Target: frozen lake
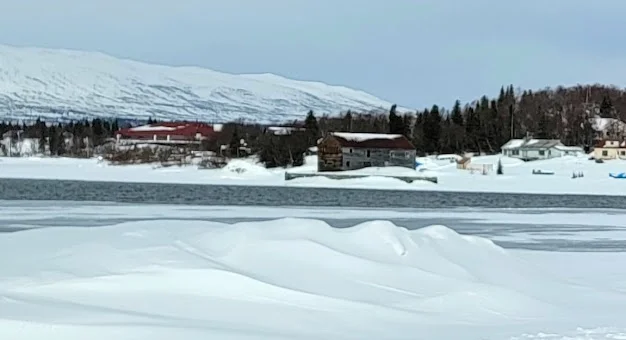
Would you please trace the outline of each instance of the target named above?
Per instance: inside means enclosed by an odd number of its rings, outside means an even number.
[[[622,269],[626,253],[626,210],[611,209],[533,208],[382,208],[293,207],[118,203],[62,200],[2,200],[0,208],[0,338],[41,339],[170,339],[174,337],[196,340],[211,338],[233,340],[264,339],[376,339],[411,340],[418,333],[429,339],[514,340],[542,338],[560,340],[626,339],[626,272]]]
[[[208,206],[63,201],[0,201],[0,231],[5,232],[44,227],[96,227],[109,226],[125,222],[152,220],[193,220],[232,223],[247,221],[264,221],[287,217],[308,218],[322,220],[334,227],[345,228],[370,220],[388,220],[399,226],[413,230],[432,225],[444,225],[462,234],[481,236],[492,240],[502,247],[534,250],[592,252],[626,252],[626,210],[612,209],[506,209],[470,208],[440,209],[342,208],[313,207],[309,208],[285,207]]]
[[[626,208],[626,196],[539,194],[501,193],[487,192],[420,191],[368,189],[238,185],[145,183],[99,182],[64,180],[0,179],[0,200],[41,200],[86,201],[137,203],[222,206],[224,205],[273,207],[278,206],[295,206],[308,207],[313,206],[338,207],[435,209],[465,207],[496,208],[559,208],[564,207],[586,211],[591,208],[604,208],[621,209]]]

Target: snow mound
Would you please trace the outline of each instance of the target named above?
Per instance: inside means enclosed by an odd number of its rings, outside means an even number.
[[[176,336],[188,339],[322,339],[413,339],[416,333],[429,339],[450,339],[463,333],[465,339],[481,339],[488,335],[525,334],[545,329],[546,322],[570,320],[580,308],[590,311],[585,321],[619,315],[626,301],[622,295],[594,292],[588,288],[569,285],[542,272],[486,239],[461,235],[449,228],[437,225],[414,230],[399,227],[388,221],[374,220],[339,230],[320,220],[287,218],[271,221],[230,224],[188,220],[145,220],[97,228],[59,227],[0,234],[0,338],[36,339],[41,338],[76,339],[147,338],[159,340]]]
[[[251,177],[266,176],[272,174],[261,164],[257,163],[252,160],[248,159],[233,159],[223,168],[220,170],[226,175],[232,177],[233,175],[237,176],[246,177]]]
[[[559,333],[552,333],[544,332],[533,334],[526,334],[519,336],[512,337],[511,340],[535,340],[539,339],[544,340],[621,340],[626,339],[626,329],[622,328],[596,328],[592,329],[578,328],[574,331]]]

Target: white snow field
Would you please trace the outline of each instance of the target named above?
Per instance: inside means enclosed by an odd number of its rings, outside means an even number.
[[[462,235],[443,225],[429,225],[410,231],[383,219],[428,213],[377,210],[378,219],[339,229],[317,219],[287,218],[229,224],[205,220],[212,215],[227,217],[248,216],[263,209],[242,207],[152,206],[146,205],[5,201],[0,208],[0,225],[7,218],[36,229],[0,234],[0,339],[205,339],[477,339],[626,339],[626,273],[623,269],[624,253],[564,253],[504,249],[481,237]],[[317,214],[316,210],[267,208],[266,217]],[[68,220],[99,217],[109,220],[107,226],[94,227],[75,225]],[[56,219],[69,223],[67,227],[37,226],[37,219]],[[350,218],[359,215],[358,209],[334,212],[336,218]],[[558,224],[559,214],[554,213],[551,221]],[[495,219],[506,219],[504,210]],[[484,212],[484,219],[489,221],[491,212]]]
[[[301,178],[285,181],[285,171],[313,173],[317,171],[317,156],[307,156],[304,166],[287,169],[267,169],[253,159],[232,160],[224,169],[200,170],[195,166],[159,168],[151,165],[110,166],[95,159],[44,158],[38,157],[0,158],[0,178],[52,179],[98,181],[205,184],[238,185],[283,186],[378,189],[524,193],[625,195],[626,191],[626,180],[610,178],[608,174],[626,172],[626,161],[616,160],[598,164],[589,160],[585,156],[577,157],[570,156],[541,161],[525,162],[515,159],[495,155],[472,157],[472,164],[477,167],[487,163],[495,170],[484,176],[480,171],[459,170],[450,160],[431,157],[416,159],[423,164],[416,170],[404,168],[372,168],[343,172],[371,176],[366,178],[349,179]],[[438,184],[420,181],[409,184],[400,180],[387,177],[391,175],[402,176],[434,176],[438,178]],[[534,169],[554,172],[554,175],[532,175]],[[499,159],[503,165],[503,175],[497,176],[495,171]],[[572,173],[584,173],[584,178],[572,178]]]
[[[310,109],[319,114],[338,114],[347,110],[368,111],[374,109],[388,110],[392,104],[367,93],[341,86],[333,86],[319,82],[293,80],[271,74],[229,74],[197,67],[175,67],[150,64],[117,58],[96,52],[20,47],[0,45],[0,81],[3,95],[0,99],[1,120],[36,119],[40,117],[50,120],[61,119],[81,119],[93,117],[143,119],[151,117],[168,120],[183,120],[187,119],[219,122],[234,121],[240,119],[262,123],[281,122],[303,119]]]

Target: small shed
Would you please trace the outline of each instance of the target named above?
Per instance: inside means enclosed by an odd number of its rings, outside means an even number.
[[[456,162],[457,166],[457,169],[461,169],[464,170],[468,169],[469,166],[471,162],[471,157],[462,157],[462,158],[457,160]]]

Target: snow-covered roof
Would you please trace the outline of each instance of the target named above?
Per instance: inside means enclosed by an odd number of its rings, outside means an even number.
[[[596,117],[590,118],[593,130],[600,132],[608,130],[610,128],[615,128],[626,129],[626,123],[614,118],[603,118],[599,116],[594,116]]]
[[[386,139],[391,140],[405,137],[399,134],[390,134],[368,133],[359,133],[337,132],[332,132],[331,135],[342,138],[346,140],[357,142],[361,142],[369,140]]]
[[[178,127],[174,127],[157,125],[143,125],[141,126],[140,126],[129,128],[129,131],[137,132],[152,131],[174,131],[178,129]]]
[[[511,139],[505,144],[500,148],[505,149],[512,149],[521,147],[524,143],[524,139]]]
[[[563,151],[577,151],[584,152],[584,150],[582,147],[576,146],[572,146],[559,145],[555,146],[555,149]]]
[[[289,135],[295,131],[305,131],[305,128],[291,127],[271,126],[267,127],[267,131],[269,131],[273,133],[271,134],[278,135]]]
[[[205,123],[193,122],[162,122],[117,130],[117,134],[127,137],[137,137],[139,136],[148,137],[156,135],[161,136],[171,135],[174,136],[181,136],[194,137],[198,134],[206,137],[214,133],[215,131],[212,126]]]
[[[409,140],[404,135],[396,134],[359,133],[333,132],[330,135],[341,144],[342,147],[359,148],[382,149],[416,150],[415,148]]]
[[[513,149],[522,149],[526,148],[529,149],[546,148],[550,148],[558,146],[563,145],[560,140],[548,139],[512,139],[500,148],[508,150]]]

